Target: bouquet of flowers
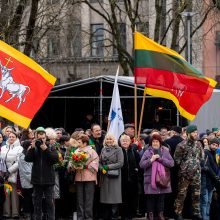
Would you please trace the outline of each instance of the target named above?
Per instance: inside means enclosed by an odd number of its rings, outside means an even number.
[[[58,154],[58,159],[59,159],[58,163],[57,163],[54,165],[56,170],[56,168],[64,167],[65,163],[65,159],[64,161],[62,154],[58,151],[57,150]]]
[[[90,156],[87,152],[81,151],[74,151],[76,152],[72,152],[71,155],[71,162],[74,168],[85,168],[86,166],[87,161],[89,160]]]

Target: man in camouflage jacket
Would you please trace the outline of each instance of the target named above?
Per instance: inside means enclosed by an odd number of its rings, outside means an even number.
[[[197,140],[198,136],[197,127],[194,125],[189,125],[186,130],[187,132],[187,139],[178,144],[174,155],[174,159],[177,166],[179,166],[179,173],[178,194],[174,204],[176,216],[176,220],[183,220],[182,213],[184,203],[189,185],[192,187],[192,200],[193,216],[193,220],[202,220],[200,213],[200,196],[201,174],[201,170],[200,163],[203,158],[203,152],[201,144]]]

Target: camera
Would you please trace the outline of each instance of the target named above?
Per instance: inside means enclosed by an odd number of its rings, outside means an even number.
[[[41,148],[40,147],[43,143],[44,142],[40,139],[38,139],[35,141],[35,145],[37,148]]]

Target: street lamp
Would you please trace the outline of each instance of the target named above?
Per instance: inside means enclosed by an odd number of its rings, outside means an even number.
[[[192,25],[192,16],[198,13],[194,12],[188,12],[186,11],[181,13],[182,16],[186,17],[186,25],[187,41],[187,49],[186,58],[189,63],[192,64],[192,48],[191,35],[192,27],[191,29]]]

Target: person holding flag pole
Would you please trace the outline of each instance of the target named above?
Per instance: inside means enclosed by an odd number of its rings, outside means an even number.
[[[114,86],[113,91],[111,104],[108,118],[109,122],[108,129],[107,128],[108,132],[109,133],[113,134],[116,139],[118,139],[123,132],[124,130],[124,124],[123,119],[121,106],[120,99],[118,84],[117,82],[118,78],[119,70],[119,65],[118,67],[115,78]]]

